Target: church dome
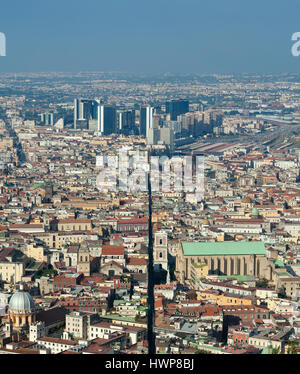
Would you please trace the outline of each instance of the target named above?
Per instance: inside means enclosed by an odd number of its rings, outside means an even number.
[[[9,302],[9,307],[8,309],[10,313],[15,314],[26,314],[31,313],[34,311],[35,305],[34,307],[34,302],[31,296],[28,292],[20,291],[16,291],[12,296]]]
[[[253,208],[252,211],[252,216],[258,216],[259,214],[259,212],[257,208]]]

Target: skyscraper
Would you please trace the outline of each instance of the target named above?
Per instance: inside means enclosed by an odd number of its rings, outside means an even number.
[[[97,100],[81,99],[74,99],[74,129],[88,129],[96,131],[99,127],[98,108],[100,104]]]
[[[147,143],[150,145],[164,144],[168,146],[171,151],[173,151],[174,147],[174,140],[175,138],[173,129],[165,127],[159,128],[151,127],[148,131],[147,139]]]
[[[100,100],[78,99],[74,99],[74,129],[84,129],[89,130],[100,133],[103,135],[107,135],[118,132],[117,125],[116,110],[115,106],[111,105],[103,104]]]
[[[156,145],[160,139],[160,130],[157,128],[151,128],[148,130],[147,139],[147,143],[150,145]]]
[[[128,110],[126,111],[122,111],[118,113],[118,128],[120,132],[127,135],[134,134],[135,132],[135,110]]]
[[[40,115],[42,124],[44,124],[46,126],[53,126],[54,122],[54,117],[53,113],[45,112],[46,113],[41,113]]]
[[[166,113],[168,113],[170,114],[170,118],[172,121],[176,121],[177,120],[177,116],[185,113],[189,112],[189,101],[187,100],[175,99],[177,100],[171,100],[170,102],[166,102]]]
[[[117,131],[117,126],[116,109],[114,105],[100,104],[98,109],[99,125],[98,131],[103,135],[107,135],[118,132]]]
[[[169,128],[164,127],[160,129],[160,141],[169,146],[170,150],[173,151],[174,147],[174,132],[173,130]]]
[[[147,137],[148,133],[148,129],[152,128],[153,126],[153,107],[152,107],[149,105],[142,105],[140,109],[140,134]]]

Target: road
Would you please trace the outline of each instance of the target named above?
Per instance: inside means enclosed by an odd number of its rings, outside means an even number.
[[[8,120],[5,117],[4,122],[5,120],[6,127],[10,135],[14,140],[14,144],[17,149],[17,153],[19,164],[19,166],[22,166],[23,163],[26,162],[26,157],[23,151],[23,149],[18,137],[15,131],[11,126]]]

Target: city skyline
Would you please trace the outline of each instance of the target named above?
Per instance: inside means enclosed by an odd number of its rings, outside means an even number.
[[[0,358],[34,355],[75,355],[84,358],[99,354],[98,367],[125,369],[132,372],[145,368],[200,371],[208,354],[231,355],[233,360],[246,355],[300,354],[300,34],[297,16],[300,5],[294,0],[287,5],[280,1],[243,3],[239,0],[201,2],[197,0],[85,0],[40,2],[12,0],[1,7],[0,22]]]

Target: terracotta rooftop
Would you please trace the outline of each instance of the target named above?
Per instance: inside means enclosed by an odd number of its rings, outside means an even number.
[[[115,255],[122,256],[124,255],[124,248],[123,246],[109,245],[103,245],[102,250],[102,255],[107,256]]]

